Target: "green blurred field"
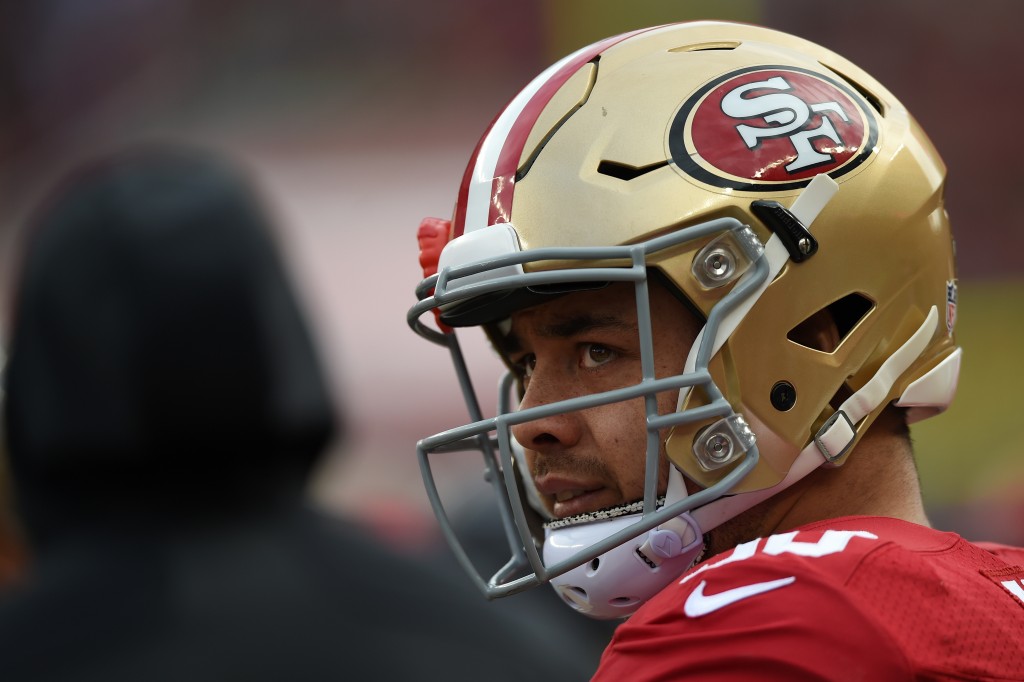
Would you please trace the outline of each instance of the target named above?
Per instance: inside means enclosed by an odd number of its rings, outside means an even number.
[[[964,353],[957,398],[945,414],[913,426],[912,430],[926,502],[932,505],[958,504],[985,497],[1024,498],[1024,416],[1021,412],[1021,391],[1024,387],[1024,282],[965,282],[961,281],[956,332]]]

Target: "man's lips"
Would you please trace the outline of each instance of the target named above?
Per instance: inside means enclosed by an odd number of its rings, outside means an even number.
[[[537,490],[548,499],[553,514],[557,519],[598,510],[615,504],[614,493],[601,482],[590,480],[581,480],[563,476],[546,474],[535,480]]]

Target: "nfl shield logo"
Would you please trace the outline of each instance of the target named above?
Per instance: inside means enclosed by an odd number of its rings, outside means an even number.
[[[952,335],[956,320],[957,302],[957,286],[955,280],[951,281],[947,281],[946,288],[946,324],[948,333]]]

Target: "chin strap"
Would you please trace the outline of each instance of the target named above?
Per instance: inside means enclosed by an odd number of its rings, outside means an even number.
[[[857,424],[879,406],[898,379],[923,352],[933,336],[938,323],[937,307],[932,306],[923,324],[898,350],[888,357],[873,377],[859,390],[847,398],[836,412],[827,420],[814,437],[814,442],[827,462],[832,463],[844,456],[855,441]]]

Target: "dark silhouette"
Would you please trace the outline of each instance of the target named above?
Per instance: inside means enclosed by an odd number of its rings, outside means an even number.
[[[357,527],[314,511],[305,498],[305,482],[320,454],[341,429],[308,332],[290,287],[260,200],[242,173],[218,157],[196,150],[153,148],[114,156],[76,172],[57,188],[30,223],[15,289],[5,408],[11,476],[20,517],[31,544],[31,570],[0,606],[0,673],[4,680],[465,680],[582,679],[586,673],[561,660],[556,644],[533,637],[529,629],[501,619],[475,591],[381,547]]]

